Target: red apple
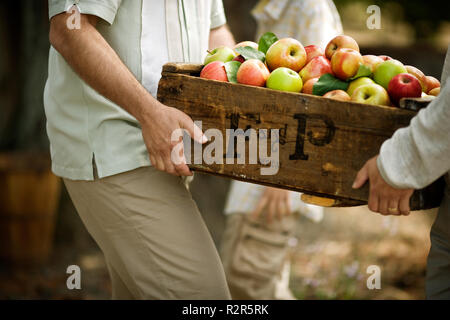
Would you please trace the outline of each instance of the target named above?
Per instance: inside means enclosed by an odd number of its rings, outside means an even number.
[[[305,47],[304,48],[306,52],[307,56],[306,64],[307,64],[314,58],[318,56],[325,56],[325,51],[321,47],[314,45],[310,45]]]
[[[416,67],[407,65],[405,67],[408,73],[416,77],[419,81],[421,85],[423,93],[424,92],[428,92],[427,87],[427,80],[425,75],[422,71],[417,68]]]
[[[241,63],[245,62],[245,58],[241,55],[239,55],[232,60],[233,61],[237,61]]]
[[[428,95],[437,96],[439,95],[440,91],[440,87],[437,87],[433,89],[428,92]]]
[[[299,73],[302,78],[303,83],[307,82],[310,79],[315,78],[319,78],[324,74],[330,73],[333,74],[330,61],[323,56],[318,56],[314,58],[313,58]]]
[[[382,59],[383,61],[392,60],[394,59],[389,56],[385,55],[379,55],[378,57]]]
[[[332,70],[336,77],[341,78],[339,79],[345,80],[349,79],[356,75],[358,71],[359,67],[363,62],[363,58],[359,52],[353,49],[343,48],[336,51],[333,55],[331,61]]]
[[[325,94],[323,97],[343,101],[350,101],[351,99],[351,98],[345,91],[341,90],[334,90]]]
[[[400,73],[391,79],[388,86],[388,92],[392,101],[397,104],[401,98],[407,97],[414,98],[421,97],[422,92],[422,88],[418,79],[414,76],[408,73]]]
[[[352,38],[348,36],[344,35],[339,35],[332,39],[328,44],[325,50],[325,54],[328,59],[331,59],[335,52],[340,49],[343,48],[347,48],[352,49],[358,52],[359,52],[359,47],[356,41]]]
[[[241,42],[235,45],[234,49],[241,47],[244,47],[249,46],[257,50],[258,50],[258,44],[252,41],[244,41],[242,42]]]
[[[265,64],[259,60],[255,59],[249,59],[242,64],[239,68],[237,75],[237,79],[238,83],[249,85],[264,87],[268,78],[270,73]]]
[[[213,80],[228,82],[228,79],[227,74],[225,68],[225,63],[221,61],[213,61],[206,65],[202,70],[199,77],[203,78]]]
[[[304,83],[302,91],[302,93],[309,94],[313,95],[313,90],[314,84],[320,79],[318,78],[312,78],[314,79],[310,79]]]
[[[371,70],[372,74],[378,65],[384,61],[384,60],[377,56],[373,55],[364,55],[363,57],[362,55],[363,61],[363,63],[368,66]]]
[[[272,71],[280,67],[284,67],[289,68],[298,73],[304,66],[306,62],[307,58],[306,52],[304,48],[300,42],[294,39],[290,38],[284,38],[275,42],[268,50],[266,55],[266,59],[267,65]]]
[[[430,76],[426,76],[427,86],[427,93],[434,89],[435,88],[440,87],[440,82],[434,77]]]

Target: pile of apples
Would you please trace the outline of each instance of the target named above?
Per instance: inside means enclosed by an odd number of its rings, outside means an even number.
[[[232,49],[227,47],[221,47],[208,52],[200,77],[206,79],[231,82],[283,91],[319,95],[328,98],[370,104],[390,106],[398,106],[399,100],[405,97],[412,97],[437,96],[440,91],[440,83],[436,78],[426,75],[418,69],[412,66],[405,66],[399,61],[387,56],[361,55],[356,40],[343,34],[332,39],[324,49],[314,45],[304,47],[300,42],[292,38],[277,39],[273,33],[269,33],[262,36],[259,44],[249,41],[241,42]]]

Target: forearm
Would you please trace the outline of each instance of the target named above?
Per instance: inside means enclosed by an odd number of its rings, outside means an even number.
[[[68,30],[65,25],[67,19],[65,14],[61,14],[52,18],[50,33],[50,41],[53,47],[59,52],[78,75],[91,87],[105,97],[123,108],[140,121],[144,113],[157,109],[159,102],[151,96],[149,92],[142,86],[136,78],[102,36],[95,27],[96,21],[95,17],[82,15],[81,28],[78,30]]]
[[[403,188],[413,188],[417,189],[425,187],[445,173],[450,170],[450,132],[449,128],[450,118],[450,82],[448,81],[438,97],[426,109],[421,111],[411,122],[410,126],[406,128],[398,130],[391,139],[385,142],[382,146],[378,160],[378,166],[381,174],[386,181],[394,187]]]
[[[232,48],[235,46],[235,42],[234,38],[227,25],[226,24],[222,26],[211,30],[210,32],[209,43],[209,49],[212,50],[221,46],[226,46]]]

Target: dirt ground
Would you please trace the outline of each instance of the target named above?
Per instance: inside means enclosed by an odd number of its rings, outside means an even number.
[[[298,241],[292,255],[291,288],[298,299],[424,299],[424,280],[426,268],[426,259],[429,248],[429,230],[435,215],[435,210],[430,212],[414,212],[408,217],[385,217],[371,213],[364,207],[339,209],[327,209],[323,221],[319,223],[312,222],[305,218],[300,218],[297,235]],[[63,194],[60,217],[57,225],[55,249],[50,261],[44,266],[32,268],[12,268],[0,263],[0,299],[109,299],[111,288],[103,256],[82,225],[66,194]],[[219,181],[209,177],[201,177],[193,186],[192,191],[217,244],[220,238],[225,218],[221,212],[224,196],[220,197],[221,201],[213,201],[212,197],[204,197],[205,192],[210,192],[212,186],[221,192],[226,192],[228,181]],[[67,277],[66,270],[68,266],[74,264],[79,265],[82,271],[81,290],[68,290],[66,284]],[[371,265],[377,265],[381,271],[381,290],[369,290],[365,284],[369,275],[366,268]]]

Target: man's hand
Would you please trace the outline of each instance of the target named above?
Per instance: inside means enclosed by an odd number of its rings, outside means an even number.
[[[201,129],[194,124],[191,118],[184,113],[174,108],[168,107],[160,103],[156,108],[149,109],[149,111],[141,116],[140,121],[142,128],[143,137],[149,153],[152,165],[159,170],[178,176],[188,176],[192,175],[186,163],[182,148],[180,151],[180,162],[175,164],[172,160],[172,149],[181,141],[172,141],[172,134],[179,129],[185,129],[193,139],[199,143],[204,144],[207,140],[206,136],[202,133]]]
[[[280,221],[284,216],[292,214],[291,213],[289,198],[289,191],[287,190],[266,187],[264,192],[260,199],[256,208],[252,213],[252,219],[258,219],[262,212],[265,210],[266,214],[267,222],[270,223],[272,222],[274,216],[276,216]]]
[[[390,186],[381,176],[377,166],[377,161],[378,155],[368,161],[358,173],[353,185],[353,188],[357,189],[363,186],[368,179],[370,183],[370,190],[368,206],[371,211],[378,212],[384,215],[409,215],[410,211],[409,200],[414,190],[412,189],[397,189]]]

